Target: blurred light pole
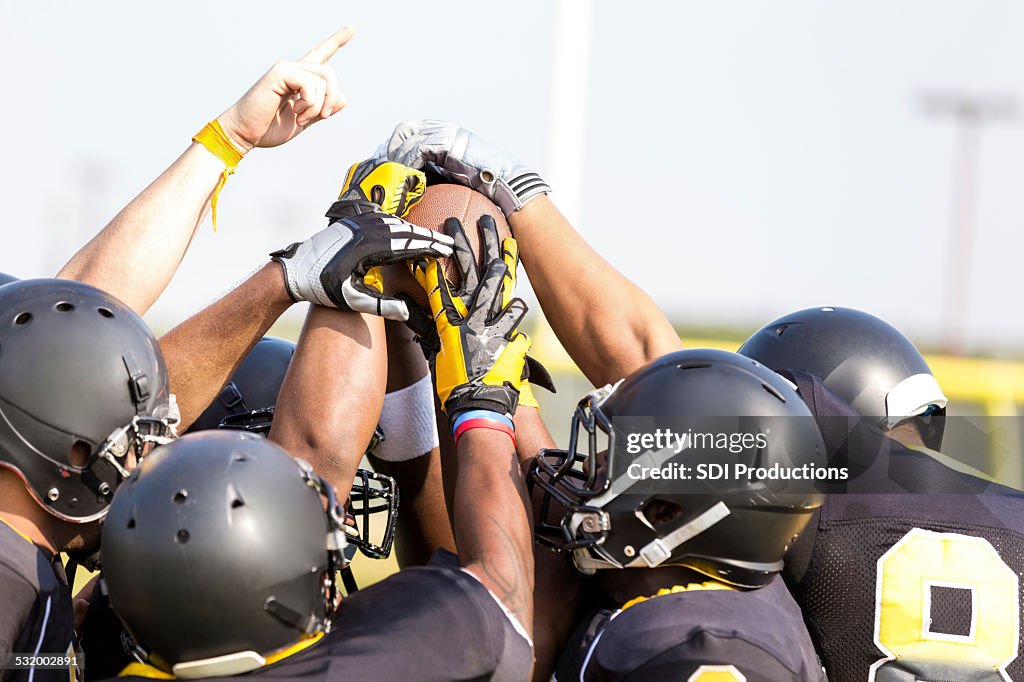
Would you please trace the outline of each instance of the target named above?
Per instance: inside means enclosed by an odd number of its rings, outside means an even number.
[[[954,91],[924,93],[921,97],[922,110],[927,115],[953,118],[955,136],[951,193],[950,234],[946,275],[946,294],[943,304],[943,346],[946,353],[961,355],[965,353],[969,305],[974,226],[976,214],[981,133],[984,126],[991,122],[1012,120],[1018,118],[1016,102],[1012,96],[1004,94],[983,95]]]
[[[557,0],[555,7],[548,121],[547,156],[544,177],[554,189],[554,197],[560,209],[577,230],[581,229],[586,124],[592,28],[592,0]]]

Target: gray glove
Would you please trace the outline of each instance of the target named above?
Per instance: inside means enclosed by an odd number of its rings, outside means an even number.
[[[382,150],[388,159],[416,169],[431,168],[446,178],[485,194],[508,216],[536,197],[550,192],[551,188],[539,175],[502,150],[495,147],[470,131],[450,122],[428,119],[399,123]]]
[[[283,266],[288,293],[297,301],[307,301],[319,305],[381,316],[402,322],[410,318],[406,302],[382,294],[380,290],[379,270],[372,272],[376,266],[408,259],[448,257],[452,254],[452,237],[413,225],[399,218],[379,212],[367,212],[340,218],[304,242],[297,242],[269,255]],[[366,275],[377,276],[377,282],[369,283]]]

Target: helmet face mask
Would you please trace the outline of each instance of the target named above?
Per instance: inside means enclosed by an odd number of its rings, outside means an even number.
[[[347,515],[343,506],[338,500],[333,486],[315,472],[312,466],[305,460],[295,458],[297,463],[307,484],[319,494],[323,500],[328,521],[328,534],[327,538],[328,562],[324,575],[323,592],[325,603],[325,610],[322,622],[314,624],[316,631],[330,630],[331,616],[339,600],[339,594],[336,575],[348,564],[345,551],[348,544],[349,533],[347,522]]]
[[[348,518],[352,520],[353,526],[345,525],[348,543],[357,547],[362,554],[372,559],[383,559],[389,556],[393,545],[396,529],[399,500],[399,490],[396,483],[392,477],[364,469],[358,469],[350,491],[350,495],[346,510]],[[373,540],[371,532],[371,518],[375,515],[383,515],[381,538],[377,543]]]
[[[614,387],[607,386],[588,395],[580,401],[574,412],[570,429],[569,449],[544,449],[537,455],[532,464],[528,479],[530,486],[535,485],[543,491],[539,519],[536,524],[536,538],[539,543],[560,551],[571,551],[600,546],[606,540],[608,527],[607,514],[597,507],[589,505],[589,501],[605,492],[610,484],[607,474],[607,463],[603,468],[597,464],[599,456],[614,447],[614,432],[609,421],[599,408],[600,402],[614,391]],[[553,501],[564,512],[556,523],[550,522]],[[599,432],[607,437],[608,449],[601,451]],[[574,517],[594,519],[584,526],[580,523],[573,526]],[[585,453],[579,451],[581,431],[587,448]]]
[[[690,446],[671,452],[643,447],[638,453],[626,448],[633,418],[652,424],[659,415],[690,420],[693,431],[733,429],[732,434],[777,430],[771,444],[737,456],[760,463],[824,464],[825,454],[820,434],[807,408],[784,379],[744,357],[720,351],[681,351],[659,358],[613,387],[606,387],[584,398],[574,412],[568,450],[544,450],[534,459],[528,478],[531,487],[541,489],[540,507],[535,526],[538,543],[571,554],[576,568],[585,573],[606,569],[682,566],[736,586],[755,587],[765,584],[781,569],[784,553],[823,498],[817,491],[774,491],[762,484],[712,483],[705,487],[684,489],[635,479],[626,473],[637,460],[660,456],[658,465],[701,462],[710,451],[704,446]]]

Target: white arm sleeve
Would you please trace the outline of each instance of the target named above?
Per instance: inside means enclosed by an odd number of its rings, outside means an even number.
[[[434,396],[431,378],[428,374],[420,380],[402,389],[386,394],[379,423],[385,438],[371,454],[385,461],[396,462],[409,460],[430,453],[439,443],[435,415]]]

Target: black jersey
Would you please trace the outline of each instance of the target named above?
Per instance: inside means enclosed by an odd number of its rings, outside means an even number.
[[[331,632],[314,645],[275,663],[244,674],[223,678],[224,682],[261,681],[424,680],[465,680],[526,681],[532,666],[531,643],[509,618],[497,600],[480,581],[459,567],[455,556],[438,549],[427,566],[406,569],[343,600]],[[123,677],[119,680],[145,678]]]
[[[559,662],[555,677],[559,682],[628,680],[637,682],[662,680],[776,682],[815,682],[825,679],[799,609],[780,578],[776,578],[766,586],[757,590],[691,589],[670,592],[635,603],[618,610],[603,609],[594,613],[580,625]]]
[[[0,654],[5,660],[9,654],[31,655],[70,655],[76,652],[72,600],[63,566],[58,557],[50,554],[30,541],[5,523],[0,522]],[[78,675],[68,667],[60,670],[30,667],[19,669],[0,669],[0,681],[32,682],[67,681],[72,674]],[[3,668],[9,668],[10,661],[4,660]]]
[[[1024,571],[1024,495],[941,464],[941,455],[904,447],[857,418],[852,409],[809,373],[790,372],[802,396],[817,417],[830,455],[843,460],[862,477],[836,486],[787,558],[786,576],[818,646],[830,680],[916,680],[1024,680],[1024,641],[1021,637],[1021,616],[1024,612],[1020,584]],[[851,418],[852,431],[834,418]]]

